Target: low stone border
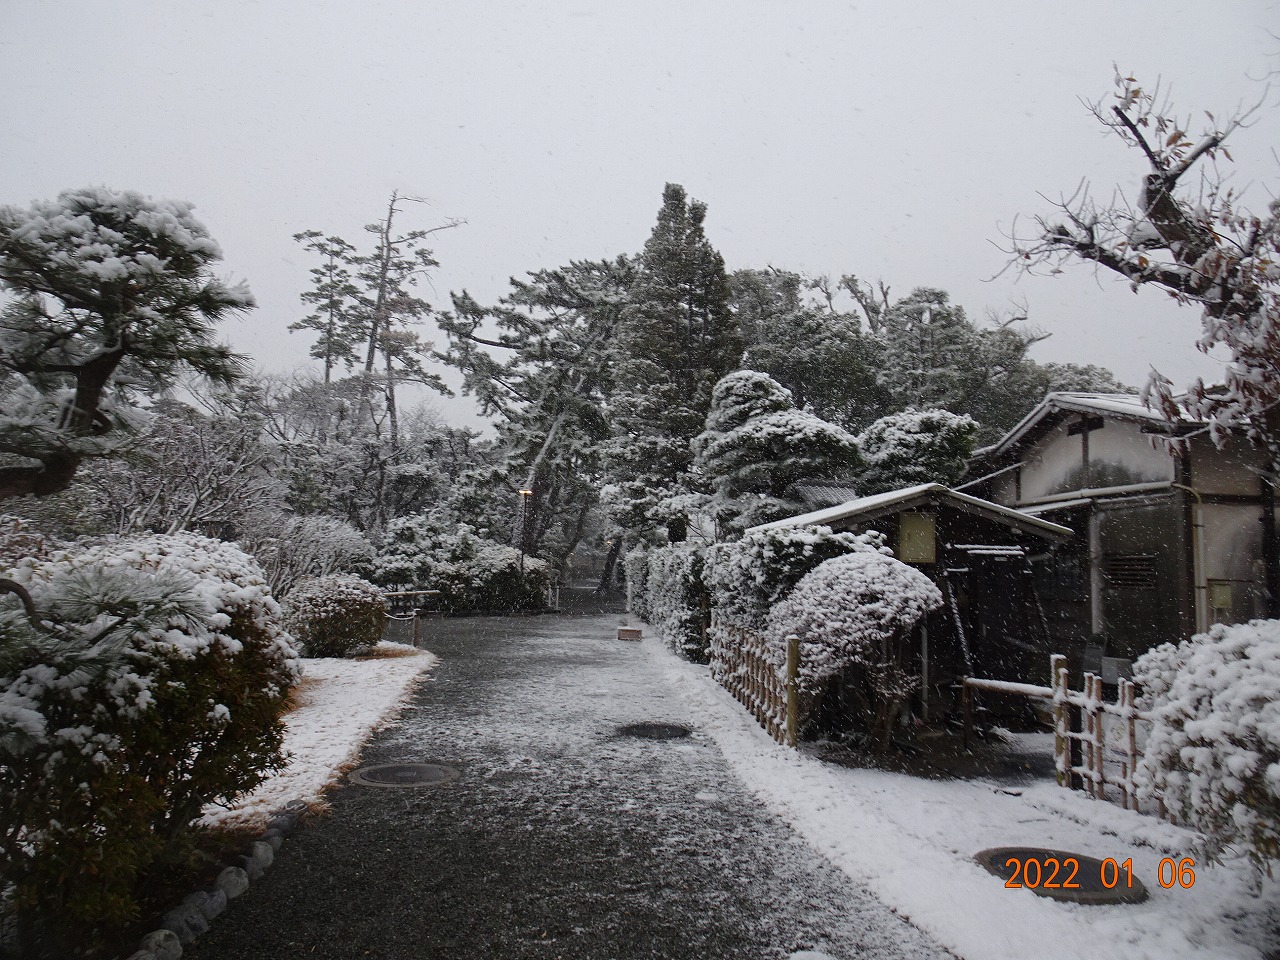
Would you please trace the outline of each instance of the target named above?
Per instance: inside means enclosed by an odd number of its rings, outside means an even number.
[[[158,928],[142,938],[136,951],[128,956],[126,960],[177,960],[182,956],[183,948],[209,929],[210,923],[226,909],[229,901],[245,893],[251,882],[259,879],[270,866],[288,834],[296,827],[307,805],[303,800],[293,800],[273,815],[260,839],[252,843],[247,854],[235,857],[219,874],[211,887],[191,893],[177,906],[165,913]]]

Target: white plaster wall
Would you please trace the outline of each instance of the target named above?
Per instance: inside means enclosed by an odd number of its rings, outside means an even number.
[[[1021,472],[1021,501],[1025,502],[1062,491],[1062,483],[1071,472],[1080,468],[1082,461],[1080,436],[1067,436],[1067,423],[1054,428],[1026,451]]]
[[[1205,546],[1205,571],[1207,579],[1263,581],[1261,508],[1257,506],[1229,504],[1208,504],[1203,507]]]
[[[1153,436],[1142,433],[1139,423],[1107,418],[1103,428],[1089,432],[1089,453],[1091,465],[1112,464],[1133,475],[1132,483],[1176,480],[1176,461]]]

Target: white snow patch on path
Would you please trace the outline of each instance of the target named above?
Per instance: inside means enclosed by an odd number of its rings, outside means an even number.
[[[1018,797],[979,781],[932,781],[899,774],[834,766],[777,745],[702,667],[678,659],[648,635],[643,644],[681,694],[703,731],[713,738],[741,780],[821,854],[943,944],[969,960],[1145,960],[1187,960],[1209,956],[1222,960],[1262,960],[1280,899],[1280,881],[1268,880],[1255,890],[1248,865],[1242,859],[1211,868],[1197,863],[1193,888],[1162,889],[1155,880],[1161,858],[1190,856],[1195,833],[1048,784],[1026,787]],[[1011,890],[973,861],[976,852],[995,846],[1043,846],[1098,858],[1133,859],[1134,875],[1146,885],[1151,898],[1135,906],[1088,906],[1051,901],[1024,890]]]
[[[326,658],[304,659],[298,707],[284,718],[286,730],[283,746],[288,765],[229,807],[207,805],[200,822],[209,826],[264,826],[270,815],[295,798],[311,803],[322,802],[323,793],[357,757],[372,734],[396,715],[424,674],[440,661],[429,652],[383,641],[377,647],[394,655],[364,659]]]

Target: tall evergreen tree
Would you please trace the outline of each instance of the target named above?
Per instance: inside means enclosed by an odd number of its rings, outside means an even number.
[[[438,263],[422,242],[433,233],[457,226],[463,221],[452,220],[434,228],[398,234],[395,225],[403,204],[417,199],[392,192],[384,218],[364,228],[377,239],[371,253],[359,254],[355,247],[337,236],[323,237],[317,230],[296,234],[294,238],[323,259],[321,265],[311,271],[315,286],[300,297],[318,310],[289,328],[293,330],[315,330],[320,334],[311,354],[324,362],[326,384],[336,363],[360,367],[358,416],[381,433],[384,424],[392,447],[400,443],[400,421],[396,384],[416,381],[447,395],[449,391],[439,376],[422,365],[433,345],[422,340],[414,329],[434,312],[430,304],[414,294],[414,288]],[[382,393],[381,409],[376,409],[375,395]]]
[[[311,356],[324,364],[324,383],[331,383],[333,370],[341,362],[349,371],[357,361],[357,349],[362,339],[359,319],[354,310],[359,290],[352,277],[352,260],[356,253],[355,248],[341,238],[334,236],[325,237],[320,231],[310,230],[293,235],[293,239],[322,258],[320,265],[309,270],[314,286],[300,295],[300,300],[314,308],[314,312],[289,326],[289,331],[314,330],[319,334],[310,351]]]
[[[824,282],[807,280],[796,272],[773,268],[736,270],[730,277],[734,309],[745,345],[742,367],[766,373],[790,391],[797,407],[851,430],[875,420],[889,403],[889,392],[877,377],[883,361],[883,341],[873,332],[863,332],[857,312],[837,309],[832,296],[819,300],[811,291],[823,292]]]
[[[730,304],[730,288],[723,260],[704,235],[705,204],[689,200],[680,184],[665,186],[659,217],[640,257],[636,279],[616,337],[615,388],[611,410],[615,436],[608,450],[612,485],[609,493],[617,520],[626,529],[640,533],[665,525],[670,540],[684,540],[686,526],[679,496],[688,491],[692,460],[691,441],[702,431],[716,381],[738,367],[743,346]]]
[[[967,319],[963,307],[952,303],[946,291],[919,287],[881,311],[877,335],[883,342],[881,382],[890,399],[881,415],[913,409],[940,409],[973,417],[979,424],[977,438],[980,443],[992,442],[1019,421],[1050,390],[1072,389],[1105,392],[1126,390],[1107,370],[1095,367],[1038,363],[1029,357],[1029,349],[1048,335],[1020,326],[1020,316],[980,326]]]
[[[497,428],[504,461],[494,483],[506,504],[515,504],[521,495],[516,538],[524,551],[542,556],[560,569],[583,537],[598,496],[600,448],[610,434],[604,413],[612,387],[613,342],[635,270],[627,258],[612,261],[574,262],[562,268],[531,273],[527,281],[512,280],[512,291],[494,307],[484,309],[465,293],[454,295],[454,311],[439,318],[450,343],[446,359],[464,372],[464,390],[477,396],[484,413],[499,416]]]

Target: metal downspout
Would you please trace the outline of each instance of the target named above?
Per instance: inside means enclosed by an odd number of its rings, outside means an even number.
[[[1191,493],[1196,500],[1193,510],[1192,532],[1194,565],[1193,575],[1195,596],[1196,633],[1205,633],[1209,628],[1209,614],[1207,573],[1205,551],[1204,518],[1204,504],[1201,494],[1191,486],[1174,482],[1171,487]]]

